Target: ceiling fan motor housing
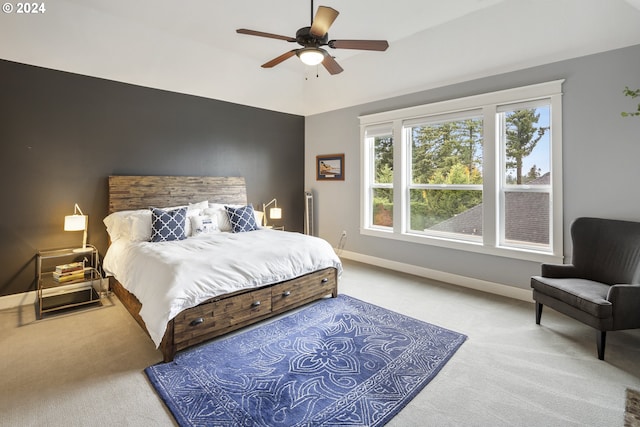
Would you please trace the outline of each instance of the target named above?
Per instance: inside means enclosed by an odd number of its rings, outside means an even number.
[[[304,27],[299,29],[296,33],[296,40],[299,45],[306,47],[319,47],[328,44],[328,33],[324,34],[322,37],[318,37],[310,33],[310,27]]]

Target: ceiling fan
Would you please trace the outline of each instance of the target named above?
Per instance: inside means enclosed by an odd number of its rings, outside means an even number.
[[[336,61],[322,46],[328,46],[334,49],[349,49],[379,51],[385,51],[389,46],[387,40],[329,40],[328,30],[340,13],[331,7],[319,6],[314,18],[313,0],[311,0],[311,26],[299,28],[295,37],[285,36],[246,29],[236,29],[237,33],[276,39],[292,42],[296,42],[303,47],[291,50],[263,64],[262,68],[272,68],[296,54],[304,64],[311,65],[317,65],[321,63],[331,75],[340,73],[344,70]]]

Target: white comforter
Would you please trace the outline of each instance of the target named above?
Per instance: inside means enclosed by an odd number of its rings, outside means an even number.
[[[322,239],[297,233],[261,229],[256,231],[241,233],[222,232],[197,236],[180,241],[155,243],[118,240],[111,244],[104,259],[104,268],[108,275],[112,275],[128,290],[135,295],[142,304],[140,313],[155,344],[159,346],[166,329],[167,322],[183,310],[197,305],[210,298],[230,292],[271,284],[294,278],[319,269],[334,267],[341,273],[342,267],[339,259],[330,245]]]

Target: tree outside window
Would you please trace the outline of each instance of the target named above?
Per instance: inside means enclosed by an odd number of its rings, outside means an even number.
[[[372,190],[373,212],[372,224],[376,226],[389,227],[393,227],[393,139],[390,134],[382,136],[377,136],[373,138],[374,167],[374,184]]]
[[[410,127],[411,141],[410,226],[411,230],[418,231],[433,230],[475,235],[481,230],[482,216],[481,209],[473,224],[468,223],[463,226],[452,227],[451,219],[477,206],[482,203],[482,145],[483,123],[481,118],[470,118],[462,120],[453,120]]]

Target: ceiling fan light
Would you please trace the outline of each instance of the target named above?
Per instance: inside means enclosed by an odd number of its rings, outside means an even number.
[[[323,62],[324,58],[324,54],[322,50],[318,48],[305,48],[298,51],[297,54],[301,61],[307,65],[312,66],[317,65]]]

